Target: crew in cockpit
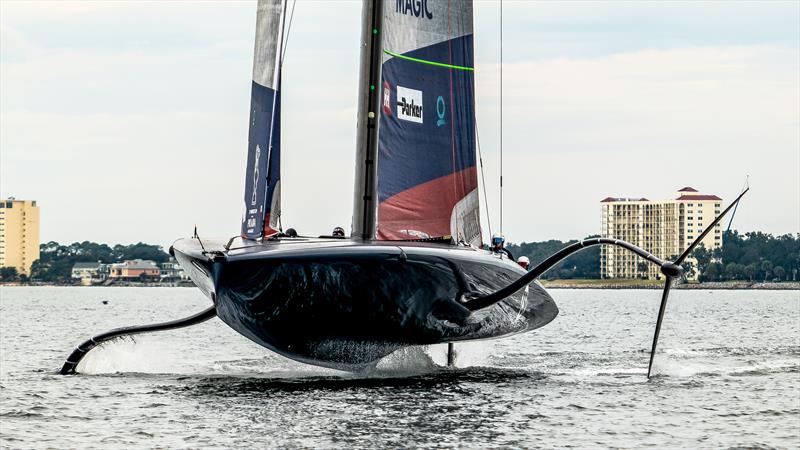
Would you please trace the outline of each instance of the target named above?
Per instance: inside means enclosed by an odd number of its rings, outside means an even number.
[[[499,233],[495,233],[492,237],[491,246],[491,251],[498,254],[505,255],[511,259],[514,260],[513,256],[510,251],[505,248],[504,245],[505,240],[503,236]]]

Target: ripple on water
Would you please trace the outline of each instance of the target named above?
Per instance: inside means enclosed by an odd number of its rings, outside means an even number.
[[[800,439],[800,351],[798,331],[800,304],[794,293],[759,292],[742,297],[740,292],[677,292],[668,309],[651,381],[645,379],[653,321],[658,301],[649,291],[553,291],[562,313],[553,323],[535,332],[493,341],[456,345],[458,368],[444,368],[445,346],[403,351],[383,361],[372,371],[354,374],[296,364],[256,346],[215,320],[191,328],[113,343],[89,354],[81,375],[65,377],[54,374],[71,347],[92,333],[117,326],[179,317],[206,306],[207,301],[193,289],[140,289],[22,288],[5,290],[0,298],[0,445],[16,448],[45,447],[388,447],[635,447],[796,447]],[[114,300],[101,306],[100,299]]]

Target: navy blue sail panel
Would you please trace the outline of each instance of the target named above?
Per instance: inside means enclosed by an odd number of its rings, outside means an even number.
[[[480,245],[481,239],[476,162],[474,96],[474,56],[472,26],[472,2],[467,0],[440,2],[428,0],[410,8],[403,2],[388,2],[385,7],[384,37],[384,61],[382,65],[382,107],[380,113],[377,189],[379,199],[376,234],[378,239],[401,240],[452,236],[455,240]]]
[[[280,212],[280,71],[281,43],[284,10],[282,0],[259,0],[258,4],[249,123],[247,167],[245,177],[244,208],[241,229],[242,236],[251,239],[269,237],[278,233]]]
[[[450,69],[400,58],[393,58],[383,64],[383,107],[380,134],[379,201],[383,202],[391,197],[421,184],[476,166],[475,145],[475,132],[472,95],[474,80],[472,71]],[[447,60],[449,48],[464,57],[453,60],[455,66],[472,67],[472,35],[437,44],[402,55],[428,61]],[[403,116],[404,107],[408,114],[413,114],[412,108],[418,108],[420,116],[414,122]]]
[[[248,157],[245,181],[245,213],[242,225],[242,235],[250,239],[255,239],[278,232],[269,225],[273,218],[273,202],[280,199],[276,195],[280,176],[280,163],[279,108],[279,91],[262,86],[253,80],[251,94],[251,105],[248,142]]]

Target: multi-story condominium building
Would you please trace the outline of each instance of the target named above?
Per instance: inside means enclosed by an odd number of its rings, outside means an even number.
[[[18,200],[11,197],[5,200],[0,200],[0,267],[15,267],[19,274],[30,275],[30,269],[33,262],[39,259],[39,247],[40,243],[39,232],[39,208],[33,200]]]
[[[617,198],[607,197],[601,201],[602,217],[601,236],[628,241],[665,260],[673,258],[683,252],[721,212],[722,199],[716,195],[702,194],[690,187],[685,187],[677,192],[677,196],[674,200],[653,201],[643,198]],[[613,246],[601,246],[601,278],[660,278],[659,268],[646,262],[641,258],[619,247]],[[714,230],[703,239],[702,244],[708,249],[713,249],[722,245],[721,225],[717,224]]]

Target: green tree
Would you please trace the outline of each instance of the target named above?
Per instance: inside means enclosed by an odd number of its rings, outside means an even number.
[[[169,259],[169,255],[165,252],[161,246],[148,244],[140,242],[139,243],[126,246],[120,245],[116,245],[113,249],[113,254],[118,261],[139,259],[144,260],[151,260],[157,263],[161,263],[165,262]]]
[[[773,264],[771,261],[767,260],[763,260],[761,263],[760,268],[764,275],[764,282],[766,282],[773,269]]]
[[[706,266],[705,270],[701,275],[701,281],[718,281],[720,278],[724,270],[724,268],[722,264],[718,262],[711,262]]]
[[[732,262],[725,265],[724,273],[724,277],[727,279],[737,280],[745,276],[744,270],[744,266],[734,262]]]
[[[774,273],[777,278],[781,281],[785,279],[786,273],[785,269],[781,266],[775,266],[773,270]]]
[[[751,282],[754,281],[754,276],[756,275],[757,271],[757,267],[755,263],[752,263],[745,266],[744,271],[745,275],[748,277]]]
[[[542,278],[549,279],[554,278],[569,279],[567,278],[600,279],[600,246],[592,246],[575,253],[543,274]],[[514,244],[508,244],[507,248],[517,257],[525,255],[529,258],[532,266],[539,264],[554,253],[566,246],[578,241],[572,240],[565,242],[557,240],[548,240],[548,241]],[[597,234],[586,238],[598,237]]]
[[[0,268],[0,280],[5,281],[15,281],[19,279],[19,275],[18,271],[15,267],[11,267],[5,266]]]
[[[694,270],[694,265],[691,261],[684,260],[684,261],[681,265],[683,271],[682,279],[684,282],[689,280],[688,279],[692,274]]]
[[[645,261],[641,261],[637,263],[637,271],[639,278],[646,279],[647,277],[648,263]]]
[[[38,280],[50,282],[69,282],[71,278],[71,270],[76,262],[96,262],[100,261],[109,263],[133,259],[148,259],[160,263],[167,261],[169,256],[160,246],[141,243],[130,245],[116,245],[112,248],[107,245],[87,241],[74,243],[67,245],[62,245],[55,241],[51,241],[40,245],[40,258],[33,263],[31,270],[31,278]]]
[[[706,270],[712,259],[713,253],[706,248],[704,244],[701,243],[696,247],[692,253],[692,257],[695,258],[698,272],[702,275]]]

